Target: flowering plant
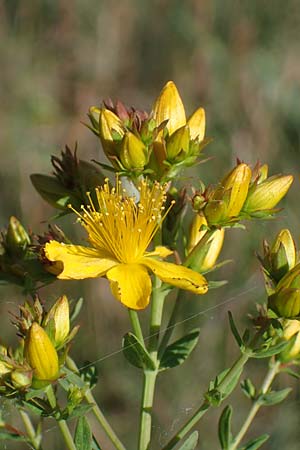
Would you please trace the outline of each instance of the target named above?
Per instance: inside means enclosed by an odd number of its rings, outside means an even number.
[[[111,447],[118,450],[131,450],[109,423],[92,394],[97,379],[95,367],[90,364],[79,369],[71,356],[70,345],[80,328],[75,323],[83,300],[71,302],[64,293],[50,307],[40,294],[41,286],[60,280],[78,280],[101,277],[108,280],[112,296],[128,311],[131,328],[123,338],[123,353],[128,362],[143,373],[137,450],[154,450],[152,436],[152,410],[157,379],[160,374],[185,362],[197,344],[200,330],[191,330],[175,341],[171,338],[184,291],[205,301],[211,289],[220,287],[225,282],[211,280],[211,274],[223,264],[218,262],[227,229],[242,228],[245,220],[267,220],[279,213],[278,205],[293,183],[293,175],[268,175],[268,165],[256,164],[253,168],[241,160],[217,183],[206,186],[200,181],[187,195],[187,186],[179,188],[178,179],[183,170],[196,165],[210,139],[205,137],[205,111],[199,107],[187,120],[184,106],[174,83],[168,82],[154,103],[150,113],[109,101],[89,109],[87,126],[100,139],[107,163],[92,163],[81,159],[67,147],[60,157],[52,157],[53,175],[32,174],[31,181],[44,200],[60,211],[60,215],[73,215],[87,233],[87,244],[81,245],[71,242],[59,227],[51,225],[43,237],[28,231],[15,217],[10,218],[8,226],[1,234],[0,277],[3,282],[21,286],[27,299],[12,320],[18,331],[19,344],[14,350],[3,343],[0,347],[0,394],[15,405],[24,423],[25,431],[13,428],[6,421],[1,422],[0,439],[12,439],[24,441],[37,450],[42,448],[44,440],[42,417],[52,417],[57,423],[68,449],[86,450],[105,448],[97,435],[96,424],[88,419],[93,415],[110,441]],[[260,407],[280,403],[291,392],[289,387],[276,391],[271,389],[274,378],[284,370],[299,378],[299,373],[290,367],[298,364],[300,356],[300,264],[293,239],[289,230],[282,230],[271,245],[264,241],[264,254],[259,256],[266,285],[267,299],[250,322],[249,328],[241,336],[230,312],[229,325],[240,351],[240,356],[211,382],[193,414],[161,448],[165,450],[192,450],[197,448],[199,420],[213,407],[220,407],[238,385],[248,359],[267,359],[268,371],[260,389],[248,378],[241,382],[242,390],[252,402],[249,413],[237,434],[231,432],[232,405],[226,405],[220,416],[218,433],[221,449],[259,449],[268,438],[267,433],[244,443],[245,436]],[[140,321],[140,311],[150,308],[148,335]],[[165,308],[169,294],[175,290],[177,295],[171,313]],[[35,414],[39,417],[38,426],[33,425],[30,417]],[[72,419],[77,421],[74,433],[68,428]],[[162,330],[162,320],[167,316],[169,325]]]

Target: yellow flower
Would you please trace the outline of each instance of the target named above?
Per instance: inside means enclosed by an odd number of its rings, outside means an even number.
[[[76,212],[88,234],[88,239],[91,247],[68,245],[54,241],[46,244],[45,249],[45,254],[50,261],[62,261],[64,270],[57,277],[61,279],[80,279],[100,277],[106,276],[109,281],[113,295],[126,306],[133,309],[143,309],[148,305],[151,292],[151,279],[148,272],[149,270],[159,277],[162,281],[182,289],[186,289],[198,294],[205,294],[208,289],[207,282],[204,277],[188,268],[171,263],[158,260],[157,256],[163,258],[173,253],[165,247],[157,247],[151,252],[146,252],[155,234],[161,226],[167,212],[163,209],[166,200],[165,187],[155,182],[151,188],[147,181],[141,181],[138,187],[139,199],[127,195],[118,180],[116,188],[110,188],[108,181],[100,188],[96,189],[96,194],[98,205],[91,204],[86,208],[82,206],[82,213]]]

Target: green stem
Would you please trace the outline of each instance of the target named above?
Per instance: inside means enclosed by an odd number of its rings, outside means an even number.
[[[184,438],[187,434],[197,423],[200,420],[210,407],[211,405],[209,401],[205,399],[200,406],[193,415],[184,425],[163,448],[163,450],[171,450],[180,440]],[[241,370],[251,356],[251,353],[243,353],[236,361],[223,379],[217,387],[217,390],[221,392],[226,390],[226,388],[230,383],[237,375]]]
[[[20,408],[19,412],[25,427],[27,434],[34,449],[38,450],[41,448],[40,444],[40,440],[39,436],[37,436],[35,429],[28,414],[28,413],[21,409]]]
[[[160,289],[161,283],[159,279],[155,276],[154,283],[154,287],[152,295],[150,324],[149,337],[149,344],[148,349],[151,357],[156,366],[156,370],[151,371],[147,370],[144,371],[144,380],[142,397],[140,417],[139,444],[139,450],[149,450],[151,438],[152,414],[154,395],[159,363],[158,356],[158,350],[160,330],[161,326],[164,302],[164,300],[167,292]]]
[[[142,399],[140,418],[139,446],[139,450],[149,450],[149,447],[151,439],[152,413],[153,402],[155,389],[155,385],[158,372],[156,371],[144,371],[144,381]]]
[[[84,394],[86,399],[92,406],[92,411],[95,417],[110,440],[114,446],[116,450],[127,450],[119,439],[97,404],[93,395],[89,388]],[[69,368],[71,370],[78,373],[78,368],[76,364],[72,359],[72,358],[68,356],[66,361]]]
[[[57,422],[63,437],[66,445],[69,450],[77,450],[70,431],[68,426],[65,420],[57,420]],[[48,398],[50,404],[52,408],[55,408],[57,403],[56,400],[52,385],[48,385],[45,391]]]
[[[59,420],[58,423],[58,425],[63,436],[63,437],[68,449],[71,450],[77,450],[71,434],[67,424],[65,420]]]
[[[131,321],[132,327],[133,330],[135,335],[143,345],[144,347],[144,339],[143,334],[140,323],[137,311],[136,311],[132,309],[128,308],[129,316]]]
[[[234,439],[232,443],[227,450],[236,450],[238,446],[247,432],[253,421],[257,413],[262,405],[261,405],[259,397],[254,401],[250,410],[239,432]],[[260,394],[266,394],[268,391],[277,374],[279,373],[280,369],[280,362],[278,361],[271,365],[264,379],[260,390]]]
[[[167,326],[160,344],[159,349],[158,357],[161,358],[168,344],[173,332],[175,323],[176,323],[176,320],[181,303],[179,296],[179,295],[181,291],[179,290],[177,295],[173,309]]]

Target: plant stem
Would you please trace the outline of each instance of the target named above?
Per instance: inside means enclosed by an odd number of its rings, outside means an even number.
[[[239,432],[234,439],[228,450],[236,450],[239,444],[247,432],[253,421],[257,413],[262,405],[261,404],[258,397],[253,403],[251,408]],[[280,362],[278,361],[271,365],[263,381],[260,391],[262,395],[267,393],[274,379],[280,370]]]
[[[66,445],[69,450],[77,450],[70,431],[68,426],[65,420],[57,420],[57,422],[63,437]],[[55,395],[53,391],[52,385],[49,385],[45,391],[48,398],[50,404],[52,408],[55,408],[56,404],[56,399]]]
[[[84,394],[86,399],[92,406],[92,411],[95,417],[110,440],[114,446],[116,450],[127,450],[119,439],[97,404],[93,395],[89,388]],[[66,361],[69,368],[71,370],[78,373],[78,368],[76,364],[69,355]]]
[[[59,420],[58,423],[58,425],[63,436],[63,437],[68,449],[71,450],[77,450],[70,431],[68,426],[65,420]]]
[[[169,342],[171,336],[173,332],[176,321],[177,316],[180,306],[181,302],[179,296],[181,290],[179,290],[176,298],[175,302],[168,324],[166,328],[160,344],[159,349],[158,357],[161,358]]]
[[[140,323],[137,311],[136,311],[132,309],[128,308],[128,310],[133,330],[135,335],[143,345],[144,346],[145,345],[144,342],[143,334]]]
[[[205,399],[195,413],[173,437],[163,448],[163,450],[171,450],[180,440],[186,436],[188,432],[192,429],[203,416],[211,406],[209,400]],[[229,371],[216,388],[221,394],[230,383],[237,375],[241,370],[252,354],[245,352],[237,359]]]
[[[151,437],[152,415],[152,410],[156,380],[158,372],[156,371],[144,371],[144,381],[142,399],[140,418],[139,443],[139,450],[148,450],[149,448]]]
[[[21,409],[20,408],[19,412],[25,427],[28,436],[32,445],[33,445],[34,449],[38,450],[41,448],[40,445],[40,441],[39,436],[37,436],[35,429],[28,414],[28,413]]]
[[[167,292],[160,289],[161,283],[159,279],[155,276],[154,283],[154,288],[152,294],[149,339],[149,352],[152,359],[156,366],[156,370],[151,371],[147,370],[144,370],[144,380],[140,416],[139,445],[139,450],[149,450],[151,438],[152,414],[152,410],[154,397],[155,387],[158,371],[159,362],[158,357],[158,349],[160,330],[162,319],[164,300]]]

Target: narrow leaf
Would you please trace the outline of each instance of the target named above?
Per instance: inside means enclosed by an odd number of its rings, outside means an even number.
[[[130,332],[124,335],[123,342],[123,353],[126,359],[134,366],[142,369],[155,370],[155,365],[149,354],[142,344],[135,335]]]
[[[272,391],[268,393],[261,395],[260,395],[258,400],[261,405],[268,406],[275,405],[282,402],[288,395],[291,392],[292,388],[285,388],[285,389],[278,391]]]
[[[233,317],[231,312],[229,311],[228,310],[229,321],[230,327],[233,335],[239,347],[241,347],[243,346],[243,342],[241,337],[238,331],[236,326],[235,325]]]
[[[265,434],[248,442],[245,446],[238,450],[256,450],[260,448],[269,438],[269,434]]]
[[[167,347],[161,359],[160,364],[160,370],[165,370],[182,364],[188,357],[191,353],[195,347],[198,341],[200,330],[196,329],[190,332]]]
[[[258,359],[267,358],[282,352],[289,343],[289,341],[284,341],[286,342],[282,342],[274,346],[264,349],[253,351],[252,357]]]
[[[88,422],[84,415],[78,419],[75,434],[74,440],[77,450],[92,450],[92,435],[90,427]]]
[[[222,449],[224,450],[228,449],[231,443],[232,439],[231,429],[231,425],[232,409],[231,405],[227,405],[224,409],[221,415],[219,422],[218,431],[219,439]]]
[[[184,443],[178,450],[194,450],[196,447],[198,441],[198,437],[199,437],[198,431],[194,431],[188,438]]]

